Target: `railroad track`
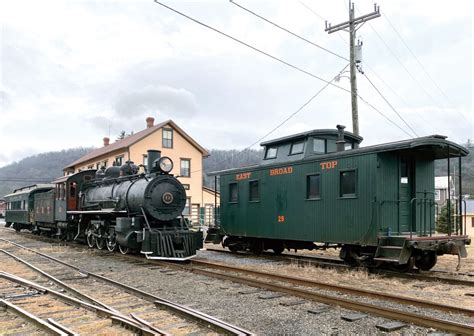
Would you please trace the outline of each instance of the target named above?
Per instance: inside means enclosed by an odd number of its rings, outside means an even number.
[[[392,301],[402,305],[416,306],[438,311],[450,312],[452,314],[462,314],[469,317],[473,316],[472,310],[449,306],[408,298],[402,298],[398,296],[381,295],[373,292],[357,290],[353,288],[344,288],[302,279],[272,275],[262,272],[258,272],[210,262],[205,260],[194,259],[189,265],[147,260],[136,256],[111,255],[117,258],[123,259],[135,264],[142,264],[147,268],[151,264],[176,268],[219,279],[224,279],[259,288],[283,293],[313,301],[340,306],[347,309],[369,313],[394,320],[398,320],[429,328],[434,328],[460,334],[474,334],[474,327],[471,325],[448,321],[433,317],[412,313],[402,309],[386,308],[383,304],[379,305],[364,303],[364,297],[375,298],[385,302]],[[314,291],[315,287],[321,289],[331,290],[338,293],[344,293],[357,296],[355,300],[341,298],[336,295],[326,295]],[[102,251],[95,250],[98,254],[109,255]],[[288,284],[299,286],[305,288],[296,288]]]
[[[59,292],[45,286],[45,284],[53,282],[56,287],[71,294],[71,297],[77,297],[73,303],[98,310],[102,315],[106,314],[113,322],[117,322],[136,333],[148,335],[157,334],[161,335],[194,333],[199,334],[213,334],[250,335],[248,331],[187,307],[177,304],[108,278],[74,266],[51,256],[6,239],[0,239],[1,242],[9,244],[8,248],[4,247],[0,251],[11,258],[3,258],[2,268],[7,268],[15,269],[21,276],[0,272],[0,277],[38,291],[61,294]],[[75,321],[66,320],[63,327],[78,328],[80,333],[92,333],[82,331]],[[90,320],[87,327],[99,325],[99,321]],[[37,279],[39,276],[42,283],[33,283],[32,279]]]
[[[405,273],[381,269],[375,268],[362,268],[371,273],[386,277],[399,278],[404,278],[430,282],[440,282],[454,285],[458,285],[474,287],[474,281],[460,278],[432,275],[437,273],[444,274],[450,274],[446,271],[432,271],[428,274],[423,274],[416,272],[411,272]],[[312,265],[324,268],[347,269],[351,268],[340,259],[335,257],[327,257],[283,254],[276,256],[271,253],[265,253],[258,257],[261,257],[270,260],[280,261],[300,265]],[[206,248],[207,251],[230,254],[237,256],[248,257],[253,255],[246,253],[240,253],[236,254],[226,250],[218,249]],[[474,276],[472,273],[459,273],[456,275]]]

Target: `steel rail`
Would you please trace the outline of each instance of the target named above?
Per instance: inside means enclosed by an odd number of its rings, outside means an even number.
[[[474,335],[474,326],[440,319],[428,316],[420,315],[415,313],[407,312],[391,308],[370,304],[318,293],[307,290],[299,289],[257,280],[207,270],[194,268],[192,272],[198,274],[220,279],[224,280],[228,280],[250,286],[287,294],[309,300],[342,307],[347,309],[359,311],[394,320],[398,320],[428,328],[433,328],[463,335]]]
[[[89,272],[81,268],[75,266],[43,253],[14,242],[0,237],[0,240],[34,253],[55,262],[73,269],[87,275],[88,276],[113,285],[122,289],[128,293],[132,294],[145,300],[156,304],[158,303],[176,312],[180,311],[180,314],[196,321],[200,324],[222,333],[237,335],[253,335],[251,332],[211,316],[185,306],[179,305],[170,301],[148,293],[136,288],[127,285],[101,275]],[[29,264],[17,257],[14,258],[26,264]],[[142,258],[140,261],[144,261]]]
[[[6,272],[0,271],[0,277],[5,279],[22,285],[28,287],[48,293],[57,298],[65,302],[67,302],[73,305],[87,309],[96,313],[99,315],[107,316],[107,317],[112,319],[116,318],[120,318],[125,325],[135,331],[142,335],[148,336],[155,335],[156,333],[141,325],[126,316],[114,312],[104,308],[75,298],[45,287],[33,282],[28,280]]]
[[[470,280],[427,275],[411,272],[405,273],[369,267],[362,267],[371,273],[389,277],[394,277],[414,279],[422,281],[437,282],[441,282],[454,285],[458,285],[474,287],[474,281]],[[271,253],[265,253],[264,257],[270,260],[274,260],[290,262],[296,261],[299,265],[303,262],[307,262],[321,267],[340,268],[347,269],[351,267],[344,263],[342,259],[331,257],[326,257],[299,255],[292,255],[284,254],[277,256],[270,256]],[[226,250],[216,249],[210,249],[206,248],[207,251],[231,254],[234,254],[231,252]],[[448,273],[441,271],[433,271],[431,272]],[[246,256],[246,253],[236,255]],[[471,276],[468,274],[460,274],[465,275]]]
[[[11,311],[17,315],[21,316],[21,317],[35,325],[44,331],[45,331],[52,335],[65,336],[71,335],[70,334],[61,329],[49,322],[45,321],[37,316],[8,301],[6,300],[0,299],[0,306],[6,310]]]
[[[243,273],[253,276],[273,280],[309,287],[315,287],[323,289],[345,293],[352,295],[382,299],[395,302],[406,305],[411,305],[415,306],[460,314],[464,314],[468,316],[474,316],[474,310],[442,304],[435,303],[433,302],[396,295],[386,293],[382,293],[364,289],[360,289],[341,285],[331,284],[316,280],[311,280],[298,277],[277,274],[231,266],[218,263],[194,259],[191,264],[202,267],[211,268],[227,271]]]

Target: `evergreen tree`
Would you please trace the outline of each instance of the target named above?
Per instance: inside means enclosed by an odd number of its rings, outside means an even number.
[[[436,229],[438,233],[448,233],[448,225],[449,221],[448,214],[449,214],[448,209],[448,201],[441,209],[436,222]],[[454,229],[454,225],[455,219],[454,215],[455,205],[452,201],[451,204],[451,231],[455,230]]]

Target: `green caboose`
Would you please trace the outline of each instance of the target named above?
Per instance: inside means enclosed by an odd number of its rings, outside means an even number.
[[[338,126],[338,130],[315,130],[262,143],[264,147],[264,157],[260,165],[217,172],[220,177],[220,225],[217,231],[211,229],[208,240],[222,240],[223,245],[234,251],[249,250],[259,253],[263,250],[271,249],[276,253],[280,253],[285,249],[310,249],[334,246],[342,247],[340,256],[348,262],[376,264],[388,263],[409,268],[415,264],[422,269],[430,269],[436,262],[436,256],[447,253],[466,256],[465,245],[470,243],[470,239],[463,235],[462,225],[453,218],[448,236],[435,234],[434,167],[434,160],[450,158],[450,167],[454,158],[460,158],[455,163],[460,166],[461,157],[468,154],[468,150],[437,135],[360,148],[362,138],[344,131],[344,126]],[[461,207],[459,203],[452,202],[452,207]]]

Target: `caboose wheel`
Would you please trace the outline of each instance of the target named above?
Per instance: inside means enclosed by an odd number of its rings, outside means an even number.
[[[119,250],[121,254],[125,254],[124,255],[129,253],[129,249],[128,247],[124,247],[120,245],[119,246]]]
[[[95,239],[96,243],[96,247],[100,250],[104,249],[104,248],[106,244],[106,240],[103,238],[97,238]]]
[[[415,259],[415,266],[421,270],[426,271],[427,271],[434,267],[437,261],[437,256],[435,252],[433,251],[423,251],[423,252],[417,255]]]
[[[107,248],[110,252],[112,252],[116,249],[117,243],[116,237],[114,234],[113,236],[109,236],[106,240],[106,244]]]
[[[94,247],[96,243],[95,240],[96,240],[94,235],[90,232],[89,232],[86,237],[87,243],[90,248],[93,248]]]

